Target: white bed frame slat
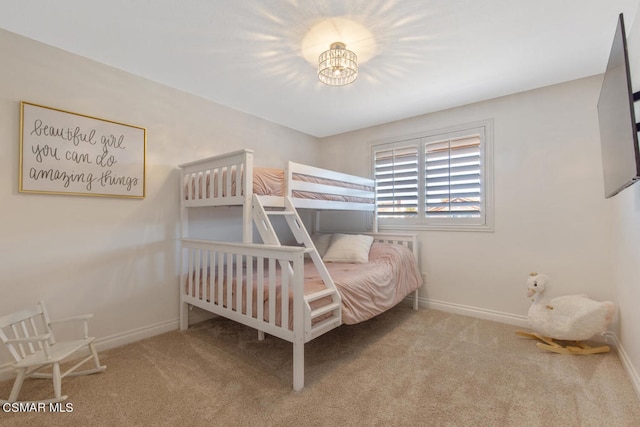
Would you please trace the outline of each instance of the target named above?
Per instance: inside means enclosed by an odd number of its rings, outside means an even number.
[[[373,199],[374,195],[373,191],[368,191],[344,187],[302,181],[292,180],[289,184],[292,191],[292,197],[293,195],[293,191],[300,191],[343,196],[365,198]]]
[[[264,295],[264,257],[258,257],[258,261],[257,282],[258,289],[257,296],[259,297]],[[259,299],[256,303],[257,303],[257,319],[264,319],[264,305],[259,303]]]
[[[375,184],[373,180],[366,178],[347,174],[339,172],[289,161],[287,165],[287,169],[291,175],[298,174],[321,178],[347,182],[360,185],[374,187]]]
[[[289,325],[289,277],[288,270],[282,272],[281,295],[280,304],[280,309],[281,315],[280,320],[281,324],[285,325]]]
[[[275,313],[276,307],[276,287],[275,282],[276,278],[275,265],[275,258],[268,258],[268,285],[269,293],[268,314],[269,324],[275,325],[276,321],[276,317]]]

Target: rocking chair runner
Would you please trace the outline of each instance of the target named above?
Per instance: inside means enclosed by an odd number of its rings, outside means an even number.
[[[16,402],[24,380],[28,377],[53,379],[54,398],[39,402],[57,402],[67,399],[67,395],[61,395],[61,379],[67,376],[83,375],[101,372],[107,368],[101,365],[94,344],[95,337],[88,337],[88,320],[92,314],[51,322],[43,302],[39,302],[38,306],[12,314],[0,318],[0,337],[16,362],[8,364],[18,372],[11,392],[8,401],[0,399],[1,402]],[[84,338],[75,340],[63,342],[56,342],[51,325],[70,321],[82,321],[84,328]],[[76,352],[86,348],[92,353],[80,361],[61,375],[60,368],[60,363]],[[93,358],[95,367],[84,371],[74,371],[79,367]],[[41,367],[52,366],[52,373],[37,372]]]

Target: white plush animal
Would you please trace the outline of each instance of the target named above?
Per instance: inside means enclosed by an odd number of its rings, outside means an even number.
[[[608,325],[612,322],[615,312],[615,304],[609,301],[597,301],[590,299],[585,295],[571,295],[556,297],[550,300],[543,297],[543,292],[550,279],[544,274],[531,273],[527,282],[528,288],[528,295],[533,301],[528,312],[528,319],[532,328],[541,335],[558,340],[582,341],[587,340],[595,335],[606,332]]]

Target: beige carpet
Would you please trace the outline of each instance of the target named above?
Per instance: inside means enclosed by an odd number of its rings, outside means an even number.
[[[291,344],[272,337],[260,343],[254,331],[224,319],[216,319],[199,324],[185,332],[173,332],[101,353],[101,359],[107,366],[105,373],[84,377],[71,377],[63,380],[63,393],[67,394],[73,411],[64,413],[6,413],[0,410],[0,424],[4,426],[131,426],[210,426],[351,426],[355,425],[490,426],[640,426],[640,402],[615,352],[588,356],[572,356],[547,353],[538,349],[533,341],[517,337],[513,326],[425,309],[415,312],[403,304],[387,313],[360,325],[340,327],[306,345],[306,388],[295,394],[291,388]],[[46,398],[53,389],[48,381],[34,379],[26,381],[21,399]],[[0,396],[8,397],[12,382],[0,383]]]

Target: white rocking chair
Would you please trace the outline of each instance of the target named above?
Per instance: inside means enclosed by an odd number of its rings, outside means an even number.
[[[88,337],[88,320],[92,315],[84,315],[53,322],[51,322],[43,302],[39,302],[37,307],[0,317],[0,337],[15,360],[15,363],[9,363],[17,372],[17,376],[10,394],[8,401],[0,399],[0,402],[16,402],[24,380],[28,377],[53,379],[54,398],[45,400],[38,400],[38,402],[52,403],[67,399],[67,395],[61,395],[61,379],[67,376],[83,375],[101,372],[105,370],[107,366],[101,366],[98,357],[94,344],[95,337]],[[84,338],[76,340],[63,342],[56,342],[51,325],[70,321],[84,321]],[[69,356],[86,347],[92,354],[85,358],[62,374],[60,370],[60,363]],[[74,371],[90,359],[94,359],[95,367],[84,371]],[[41,368],[52,365],[52,373],[36,372]]]

